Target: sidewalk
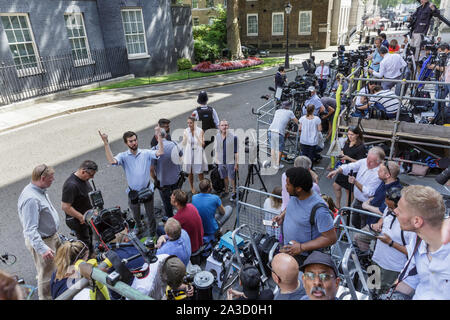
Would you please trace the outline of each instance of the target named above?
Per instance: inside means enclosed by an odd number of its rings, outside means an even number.
[[[244,82],[267,77],[273,77],[278,67],[271,67],[250,71],[227,74],[211,77],[152,85],[120,89],[115,89],[86,93],[71,93],[67,92],[67,96],[59,94],[55,96],[43,97],[36,98],[0,107],[0,133],[41,121],[67,114],[91,109],[104,107],[168,95],[193,91],[205,90],[226,85]],[[332,52],[336,52],[338,47],[334,46],[323,50],[313,51],[317,65],[322,58],[326,62],[330,62],[332,57]],[[303,61],[309,58],[309,53],[291,55],[290,70],[301,69]],[[358,44],[346,47],[349,49],[356,49]]]

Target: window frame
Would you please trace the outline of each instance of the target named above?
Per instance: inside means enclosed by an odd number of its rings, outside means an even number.
[[[284,27],[285,21],[284,16],[284,12],[273,12],[272,15],[272,25],[271,30],[272,36],[284,36]],[[282,15],[283,19],[282,20],[282,31],[280,32],[274,32],[274,16],[276,15]]]
[[[249,13],[251,14],[247,14],[247,36],[258,36],[259,30],[259,20],[258,13]],[[252,16],[256,16],[256,33],[249,33],[249,17],[251,17]]]
[[[200,24],[200,20],[198,16],[193,16],[192,19],[192,25],[195,26],[199,26]],[[197,20],[198,24],[197,25],[193,22],[196,20]]]
[[[192,0],[191,5],[192,9],[198,9],[199,8],[198,5],[198,0],[194,0]],[[195,1],[196,5],[194,8],[194,1]]]
[[[215,6],[214,0],[205,0],[205,8],[214,8]],[[211,4],[212,4],[212,6],[208,6]]]
[[[129,61],[130,60],[136,59],[149,58],[150,56],[148,52],[147,40],[146,35],[145,25],[143,16],[143,12],[142,8],[138,7],[134,8],[121,8],[120,13],[121,13],[122,25],[124,33],[125,39],[125,44],[127,48],[127,53]],[[136,53],[130,54],[128,50],[127,36],[125,28],[125,21],[124,21],[122,13],[126,11],[138,11],[140,14],[143,30],[144,42],[145,52],[140,53]],[[140,35],[140,33],[135,33],[137,34],[128,34],[131,35]]]
[[[312,33],[312,11],[310,10],[306,10],[304,11],[299,11],[299,18],[298,31],[298,35],[311,35]],[[304,13],[309,13],[309,32],[307,32],[301,31],[301,24],[302,20],[301,19],[301,14]]]
[[[71,46],[71,51],[73,52],[74,50],[71,39],[72,40],[74,38],[78,39],[79,38],[84,38],[85,40],[85,46],[87,53],[88,58],[82,59],[73,59],[75,67],[79,67],[92,64],[96,64],[92,57],[90,49],[88,37],[84,21],[84,16],[82,12],[72,12],[70,13],[64,13],[64,17],[67,16],[72,16],[79,15],[81,18],[81,25],[83,28],[84,33],[84,37],[72,37],[72,38],[68,36],[69,41]],[[65,22],[66,32],[68,27],[67,22],[65,19]],[[72,55],[73,58],[73,53]]]
[[[36,43],[33,31],[29,17],[29,13],[8,12],[10,13],[0,13],[0,17],[8,17],[10,20],[10,17],[15,16],[19,17],[21,16],[25,17],[27,25],[31,40],[31,44],[34,52],[33,52],[35,57],[37,66],[19,69],[17,69],[17,65],[14,60],[14,55],[10,48],[11,44],[6,34],[7,29],[6,29],[2,22],[2,24],[9,50],[11,54],[18,77],[24,77],[39,74],[44,72],[39,52]],[[18,42],[13,43],[13,45],[30,43],[30,41]],[[20,66],[24,66],[21,61]],[[19,54],[18,58],[20,59],[21,57]],[[15,34],[14,35],[14,36],[17,41]],[[23,35],[22,27],[21,30]]]

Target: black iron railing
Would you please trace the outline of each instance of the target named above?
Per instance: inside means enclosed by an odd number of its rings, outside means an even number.
[[[87,58],[82,60],[74,60],[72,53],[48,57],[40,57],[37,61],[29,62],[28,64],[16,65],[13,61],[1,62],[0,67],[0,106],[27,99],[77,87],[99,81],[113,78],[129,74],[129,69],[127,51],[125,47],[117,47],[113,48],[91,50]]]

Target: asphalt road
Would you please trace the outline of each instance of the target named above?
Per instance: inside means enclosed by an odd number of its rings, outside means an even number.
[[[72,114],[49,120],[9,132],[0,135],[0,148],[5,156],[0,158],[0,202],[2,206],[2,218],[0,222],[0,254],[7,252],[17,256],[17,262],[10,267],[0,263],[0,268],[24,278],[27,284],[36,285],[36,273],[32,259],[24,244],[22,229],[17,212],[17,199],[25,185],[29,183],[32,169],[37,164],[46,163],[56,168],[55,181],[48,191],[51,200],[59,212],[61,220],[60,232],[68,236],[70,232],[64,222],[64,214],[60,207],[62,186],[65,180],[79,165],[84,160],[89,159],[95,161],[99,166],[99,171],[94,178],[97,188],[101,190],[105,201],[105,207],[120,206],[127,209],[126,184],[124,172],[121,168],[114,168],[107,163],[102,142],[97,132],[99,129],[108,134],[112,150],[114,154],[127,150],[121,138],[123,131],[132,130],[138,134],[140,148],[145,148],[149,146],[157,120],[164,117],[172,120],[171,129],[185,128],[187,118],[196,106],[197,92],[173,95],[110,107]],[[231,128],[241,128],[245,130],[256,127],[256,118],[251,112],[252,107],[256,108],[265,102],[259,97],[270,92],[266,88],[273,85],[273,77],[217,88],[209,91],[210,104],[216,108],[220,119],[228,119]],[[328,158],[316,167],[320,177],[322,192],[332,194],[331,182],[323,176],[323,171],[319,168],[327,166]],[[275,175],[264,175],[263,179],[269,192],[276,186],[281,185],[281,172]],[[244,184],[247,174],[247,165],[240,165],[240,184]],[[258,190],[261,186],[256,176],[252,186]],[[162,207],[158,193],[155,206]],[[227,224],[228,229],[233,229],[234,219]],[[287,77],[292,80],[296,74],[290,73]],[[188,182],[185,182],[184,189],[189,190]],[[256,202],[265,201],[262,196]]]

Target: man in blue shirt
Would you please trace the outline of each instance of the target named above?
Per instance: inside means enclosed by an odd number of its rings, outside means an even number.
[[[402,189],[402,186],[398,177],[400,170],[399,165],[393,161],[386,161],[379,166],[378,175],[382,181],[376,190],[374,196],[363,203],[361,208],[381,216],[378,218],[367,216],[366,221],[367,225],[362,228],[362,230],[369,232],[371,231],[371,225],[377,223],[382,216],[387,206],[385,201],[386,195],[386,191],[394,187]],[[369,249],[370,243],[375,238],[359,233],[355,235],[355,240],[362,251],[365,251]]]
[[[219,227],[215,217],[215,215],[218,208],[220,215],[225,215],[225,209],[222,204],[220,197],[216,195],[211,194],[212,188],[211,183],[209,179],[203,179],[199,184],[200,193],[193,196],[192,199],[192,203],[197,209],[202,220],[203,227],[204,233],[203,239],[204,243],[209,242],[214,240]]]
[[[320,250],[330,246],[336,242],[337,238],[333,223],[333,217],[321,196],[312,191],[313,182],[311,175],[308,170],[301,167],[296,167],[286,170],[286,188],[290,196],[289,202],[285,211],[273,218],[273,221],[283,226],[283,246],[280,251],[292,255],[297,261],[300,267],[304,261],[311,251],[316,250]],[[314,219],[314,224],[310,225],[310,217],[313,207],[321,202],[326,205],[318,208],[317,208]]]
[[[373,54],[367,58],[370,60],[372,60],[372,62],[370,66],[370,68],[377,72],[379,72],[380,66],[381,61],[383,60],[383,56],[380,55],[379,50],[381,48],[382,44],[382,39],[381,37],[377,37],[375,40],[375,47],[376,47]]]
[[[128,131],[123,134],[123,140],[129,150],[118,154],[114,158],[108,140],[108,135],[99,131],[99,134],[104,144],[106,157],[109,163],[115,166],[122,166],[125,172],[128,185],[126,190],[129,199],[128,203],[138,227],[138,234],[144,233],[144,227],[141,220],[140,209],[141,211],[140,203],[135,201],[134,194],[147,188],[153,193],[154,189],[154,185],[150,179],[150,167],[152,159],[157,159],[164,154],[164,147],[160,132],[158,125],[155,129],[155,133],[158,137],[158,150],[138,149],[138,139],[136,133]],[[153,210],[153,195],[142,203],[144,203],[149,225],[149,230],[150,236],[156,236],[156,222]],[[130,190],[135,192],[130,194]]]
[[[167,134],[165,130],[161,128],[161,135],[163,139],[164,154],[159,157],[159,159],[152,159],[151,162],[150,173],[152,178],[155,182],[155,186],[159,189],[160,194],[164,207],[166,217],[173,217],[173,208],[171,204],[170,198],[173,191],[178,188],[178,181],[180,177],[181,167],[181,158],[183,155],[183,151],[175,142],[167,140]],[[157,151],[156,146],[151,149]]]
[[[165,254],[172,255],[176,255],[184,264],[186,267],[189,262],[191,254],[191,244],[189,236],[187,232],[181,228],[181,224],[177,220],[173,218],[169,218],[165,224],[164,229],[166,234],[160,236],[157,242],[156,246],[158,249],[155,255]]]
[[[311,97],[307,100],[306,101],[303,106],[302,113],[304,115],[306,115],[306,107],[311,104],[315,105],[314,114],[315,116],[319,116],[319,114],[326,113],[327,111],[323,105],[323,104],[321,100],[317,94],[315,86],[311,86],[307,89],[310,93]]]

